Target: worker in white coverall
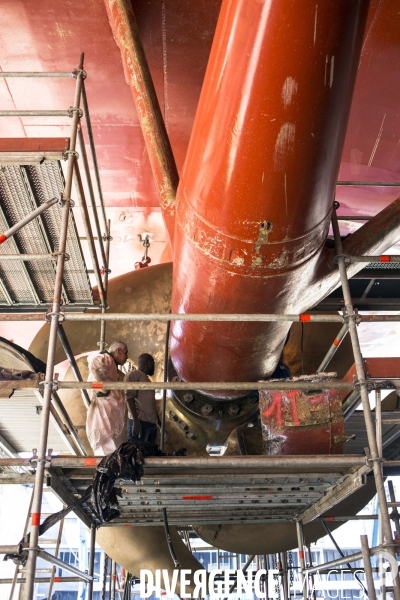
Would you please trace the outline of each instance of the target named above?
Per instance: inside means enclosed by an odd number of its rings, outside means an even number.
[[[87,412],[86,433],[95,456],[105,456],[116,450],[122,442],[122,432],[124,427],[126,404],[123,390],[97,391],[93,389],[91,404]],[[108,382],[119,382],[118,372],[118,365],[123,365],[128,357],[128,349],[125,343],[117,341],[111,344],[108,351],[98,352],[88,356],[89,376],[87,381]]]

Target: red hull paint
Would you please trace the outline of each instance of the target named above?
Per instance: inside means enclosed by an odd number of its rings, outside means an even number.
[[[301,0],[259,2],[242,0],[223,3],[177,197],[172,311],[177,312],[246,313],[295,311],[306,303],[307,288],[317,267],[328,230],[331,209],[360,51],[368,3],[361,0],[328,0],[322,4],[316,1],[308,2],[306,11]],[[280,354],[288,328],[288,324],[213,324],[179,323],[172,327],[171,353],[176,370],[186,380],[254,381],[272,374]]]

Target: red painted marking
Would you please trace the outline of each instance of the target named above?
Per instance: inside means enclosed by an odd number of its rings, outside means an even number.
[[[31,518],[32,527],[33,526],[39,526],[40,524],[40,513],[32,513]]]
[[[103,382],[92,382],[92,389],[98,389],[102,390],[103,388]]]
[[[0,244],[7,240],[7,236],[6,236],[3,234],[1,234],[0,237]]]
[[[55,584],[56,582],[60,582],[61,580],[62,579],[58,576],[56,576],[55,578],[54,576],[54,580]]]
[[[333,521],[331,522],[335,521],[335,517],[333,516],[329,516],[331,517],[327,517],[326,520],[329,521]]]
[[[278,392],[273,401],[271,405],[263,412],[263,417],[268,418],[276,408],[276,418],[279,425],[282,425],[282,397],[280,393]]]
[[[97,464],[97,459],[95,458],[84,458],[84,466],[96,466]]]
[[[389,255],[381,255],[380,258],[380,262],[390,262],[391,258]]]
[[[299,550],[299,558],[304,559],[304,552],[303,550]]]
[[[289,397],[291,404],[293,420],[294,424],[298,426],[300,425],[299,416],[298,418],[297,406],[296,402],[297,392],[294,390],[288,392],[287,396]]]
[[[339,346],[340,345],[340,341],[339,340],[335,338],[333,341],[333,343],[335,346]]]
[[[307,322],[311,321],[311,315],[309,314],[300,314],[299,317],[299,321],[302,322]]]
[[[182,496],[182,500],[210,500],[214,497],[210,495],[195,495],[193,496]]]
[[[129,524],[125,524],[122,526],[126,527],[130,527],[133,525]]]

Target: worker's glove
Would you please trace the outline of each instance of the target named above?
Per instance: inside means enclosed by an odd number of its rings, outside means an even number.
[[[139,419],[133,421],[132,433],[140,438],[142,434],[142,427],[141,423]]]
[[[96,397],[97,396],[99,398],[107,397],[109,395],[110,391],[110,390],[106,391],[97,391]]]

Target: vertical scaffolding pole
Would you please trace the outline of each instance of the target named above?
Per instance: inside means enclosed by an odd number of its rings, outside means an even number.
[[[381,391],[376,389],[375,394],[376,405],[375,406],[375,422],[377,446],[379,456],[382,460],[382,421],[381,398]],[[380,586],[381,600],[386,600],[385,574],[383,566],[383,562],[378,556]],[[378,524],[379,544],[382,545],[384,541],[383,537],[382,518],[381,509],[378,502]]]
[[[372,570],[370,558],[370,552],[369,548],[367,535],[360,535],[361,543],[361,548],[363,556],[364,569],[366,580],[368,592],[368,596],[369,600],[376,600],[376,595],[375,590]]]
[[[115,561],[112,559],[110,559],[110,567],[109,586],[109,593],[108,600],[111,600],[112,598],[113,584],[113,579],[114,567]]]
[[[50,326],[45,385],[44,383],[43,406],[41,417],[40,437],[38,445],[38,455],[32,511],[29,552],[26,575],[26,600],[33,599],[41,509],[47,447],[51,401],[53,386],[56,347],[57,341],[65,257],[71,200],[72,179],[76,157],[76,146],[77,132],[80,116],[80,102],[83,76],[84,78],[83,65],[84,56],[82,52],[79,67],[76,73],[76,86],[72,117],[70,144],[68,155],[67,171],[63,196],[62,216],[59,245],[59,257],[57,263],[52,311],[50,315]]]
[[[90,534],[90,547],[89,566],[88,575],[94,576],[95,552],[96,529],[95,525],[91,525]],[[93,600],[93,580],[88,583],[87,596],[87,600]]]
[[[106,252],[105,260],[103,285],[105,305],[102,309],[102,313],[106,313],[107,302],[108,276],[111,272],[109,268],[110,246],[110,242],[112,238],[110,234],[111,225],[111,221],[108,220],[106,228],[106,232],[105,237],[106,245],[105,254]],[[106,321],[102,319],[101,323],[100,336],[99,348],[100,346],[100,351],[104,351],[107,344],[105,341],[106,329]]]
[[[87,129],[93,164],[95,176],[100,204],[104,225],[105,231],[107,228],[107,223],[104,200],[102,190],[99,170],[95,148],[94,140],[89,110],[87,99],[85,85],[83,81],[82,88],[82,101]]]
[[[391,516],[395,524],[396,532],[396,540],[399,541],[400,539],[400,528],[399,515],[398,511],[396,507],[394,507]],[[387,483],[388,483],[388,487],[390,499],[391,502],[394,503],[396,502],[396,498],[394,490],[393,483],[390,479]]]
[[[162,401],[161,429],[160,434],[160,447],[161,451],[164,451],[164,440],[165,430],[166,396],[166,391],[168,390],[163,390]],[[168,382],[168,368],[169,346],[170,325],[170,321],[168,321],[166,331],[164,357],[164,382]]]
[[[284,550],[281,554],[282,576],[282,583],[284,600],[289,600],[288,578],[287,561],[287,555],[285,551]]]
[[[308,595],[307,592],[307,581],[304,572],[305,567],[304,552],[304,544],[303,525],[300,521],[296,521],[296,528],[298,547],[299,558],[300,574],[300,579],[302,587],[303,596],[303,600],[307,600]]]
[[[336,208],[340,205],[335,202],[332,213],[332,223],[338,264],[344,299],[344,317],[348,323],[360,391],[363,408],[371,461],[377,492],[378,504],[382,521],[383,543],[386,550],[396,559],[394,544],[384,485],[378,448],[368,394],[368,387],[359,340],[357,330],[356,316],[353,309],[351,294],[347,274],[345,259],[336,212]],[[393,578],[393,591],[395,600],[400,600],[400,589],[399,574]]]
[[[27,533],[30,518],[32,505],[33,501],[34,491],[34,489],[32,489],[32,493],[31,495],[28,509],[25,523],[24,527],[23,536],[24,540],[25,540]],[[10,592],[9,600],[13,600],[14,592],[16,583],[18,583],[17,577],[19,572],[19,564],[17,564],[15,568],[12,584]],[[21,587],[20,590],[21,592],[22,585],[21,583]]]
[[[106,258],[103,240],[103,237],[101,231],[96,202],[93,190],[89,167],[83,135],[82,129],[83,128],[79,127],[78,132],[79,143],[83,164],[85,174],[88,187],[89,194],[97,237],[101,256],[104,266],[106,263]],[[106,229],[106,222],[104,226]]]
[[[264,567],[266,572],[265,579],[265,586],[264,590],[265,594],[265,600],[268,600],[269,587],[268,575],[269,577],[269,563],[267,555],[263,555],[264,563]]]
[[[55,551],[55,557],[58,557],[61,543],[64,523],[64,519],[61,519],[60,523],[59,524],[59,530],[57,538],[56,546]],[[56,570],[56,566],[54,565],[53,564],[50,580],[49,586],[48,599],[51,600]],[[66,508],[65,504],[62,508]]]

